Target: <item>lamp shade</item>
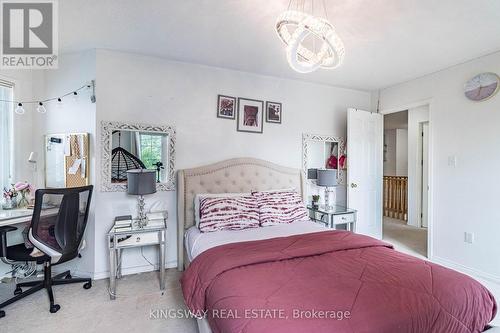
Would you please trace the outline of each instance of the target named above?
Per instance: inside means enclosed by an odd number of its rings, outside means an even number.
[[[318,169],[317,172],[317,185],[320,186],[329,187],[333,187],[338,185],[337,180],[337,170],[335,169]]]
[[[313,180],[317,179],[317,170],[319,169],[308,169],[307,172],[307,179],[315,179]]]
[[[155,170],[139,169],[132,169],[127,171],[127,178],[128,184],[127,193],[133,195],[142,195],[151,194],[156,192],[156,179],[155,181],[156,172]]]

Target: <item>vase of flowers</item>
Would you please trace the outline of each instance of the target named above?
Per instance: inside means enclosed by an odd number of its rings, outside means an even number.
[[[20,198],[18,201],[17,206],[20,207],[27,207],[29,204],[28,196],[32,193],[34,192],[34,190],[31,184],[27,182],[19,182],[15,184],[14,183],[13,188],[20,194]]]
[[[11,189],[4,188],[3,192],[3,196],[2,209],[6,210],[13,209],[17,208],[17,199],[18,193],[15,189],[14,187],[10,188]]]
[[[312,195],[312,207],[316,209],[317,209],[319,205],[319,201],[320,197],[319,195]]]

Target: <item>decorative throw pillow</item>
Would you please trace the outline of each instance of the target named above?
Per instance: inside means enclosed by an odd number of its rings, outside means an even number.
[[[200,205],[201,201],[205,198],[218,198],[235,197],[248,196],[252,194],[250,193],[203,193],[199,194],[196,194],[194,198],[194,209],[195,223],[196,227],[199,227],[200,221]]]
[[[259,211],[257,202],[252,195],[245,196],[206,198],[201,199],[200,204],[200,215],[199,230],[202,232],[210,232],[222,230],[240,230],[250,228],[255,228],[259,227]]]
[[[257,200],[259,211],[260,226],[269,226],[281,224],[286,224],[305,219],[309,216],[302,199],[298,193],[292,190],[284,190],[282,191],[255,192],[251,194],[258,199]]]

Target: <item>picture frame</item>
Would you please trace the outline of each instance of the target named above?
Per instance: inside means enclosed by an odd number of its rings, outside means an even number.
[[[263,133],[264,101],[245,98],[238,98],[237,125],[237,131],[241,132],[256,133]]]
[[[282,103],[267,101],[266,102],[266,122],[270,123],[274,123],[281,124],[282,122]]]
[[[229,96],[223,95],[218,95],[217,102],[217,116],[218,118],[235,120],[236,115],[236,109],[237,101],[236,97]]]

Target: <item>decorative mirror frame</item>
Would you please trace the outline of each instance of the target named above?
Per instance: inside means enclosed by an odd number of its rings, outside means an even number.
[[[154,125],[105,121],[101,121],[101,191],[106,192],[127,192],[127,184],[116,184],[111,182],[111,163],[112,151],[111,147],[112,143],[112,132],[116,130],[123,130],[147,132],[163,133],[169,135],[169,145],[168,149],[169,153],[168,170],[168,178],[166,182],[157,183],[157,191],[173,191],[176,189],[175,172],[175,150],[176,134],[175,127],[166,125]]]
[[[315,134],[303,133],[302,138],[302,150],[303,154],[302,159],[302,171],[304,175],[304,179],[307,179],[307,166],[309,146],[309,141],[326,142],[338,142],[338,158],[346,153],[346,141],[344,137],[339,137],[328,135],[319,135]],[[338,169],[338,181],[340,185],[346,185],[346,169]]]

